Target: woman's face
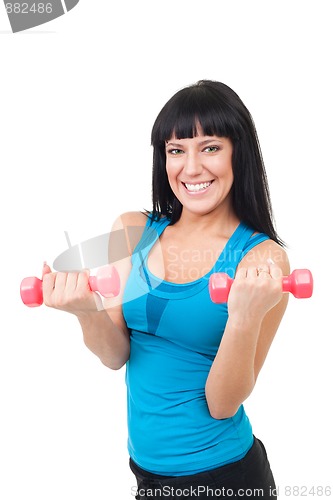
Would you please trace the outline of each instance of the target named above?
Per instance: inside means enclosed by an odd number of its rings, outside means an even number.
[[[224,208],[231,209],[231,200],[230,191],[233,183],[232,156],[233,147],[230,139],[224,137],[210,136],[203,136],[199,128],[199,135],[193,138],[179,139],[172,137],[166,144],[166,170],[172,191],[183,206],[183,210],[187,210],[198,215],[203,215]]]

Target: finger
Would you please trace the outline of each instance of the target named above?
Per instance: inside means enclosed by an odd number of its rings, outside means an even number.
[[[246,278],[247,274],[247,268],[243,267],[239,268],[238,269],[234,279],[237,280]]]
[[[78,289],[79,285],[79,277],[81,273],[79,272],[71,272],[67,274],[65,286],[67,295],[68,294],[71,294],[75,292]]]
[[[265,264],[257,267],[257,275],[259,279],[271,279],[270,270],[269,266]]]
[[[281,268],[276,264],[275,264],[273,260],[269,259],[268,258],[269,269],[270,275],[275,279],[281,279],[283,275]]]
[[[77,286],[77,290],[80,291],[87,293],[87,292],[93,297],[96,307],[97,310],[100,311],[105,309],[104,304],[102,299],[98,293],[92,292],[89,284],[90,270],[88,269],[84,269],[83,271],[79,273],[78,277]]]
[[[47,265],[46,260],[43,264],[42,273],[42,278],[43,278],[45,274],[50,273],[52,272],[51,268]]]
[[[88,269],[84,269],[83,271],[78,274],[77,281],[77,289],[84,290],[90,290],[89,281],[90,272]]]
[[[63,272],[60,272],[56,273],[54,284],[54,293],[57,295],[62,295],[66,287],[67,277],[67,273]]]
[[[250,278],[257,278],[258,276],[258,272],[256,267],[249,267],[247,271],[247,277]]]
[[[48,273],[44,274],[42,283],[44,299],[50,297],[50,296],[53,292],[55,284],[56,274],[57,273],[47,272]]]

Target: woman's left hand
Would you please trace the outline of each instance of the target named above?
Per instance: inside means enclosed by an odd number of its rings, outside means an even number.
[[[229,319],[235,321],[254,320],[261,321],[269,310],[279,303],[283,295],[282,286],[282,278],[283,276],[281,268],[272,261],[268,259],[267,263],[259,265],[256,267],[240,267],[237,272],[229,293],[228,306]]]

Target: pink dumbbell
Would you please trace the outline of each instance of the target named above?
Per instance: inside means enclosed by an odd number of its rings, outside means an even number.
[[[120,294],[120,280],[119,275],[115,267],[110,265],[99,268],[95,276],[89,276],[89,285],[92,291],[96,291],[105,297],[114,297]],[[22,280],[20,290],[21,298],[24,304],[30,307],[35,307],[40,306],[43,302],[42,280],[36,277],[27,277]]]
[[[306,269],[296,269],[288,276],[284,276],[282,279],[282,288],[283,292],[290,292],[297,298],[308,298],[312,296],[313,288],[313,278],[311,272]],[[234,280],[225,273],[214,273],[210,276],[209,285],[209,291],[211,300],[215,303],[223,303],[227,302],[230,288]]]

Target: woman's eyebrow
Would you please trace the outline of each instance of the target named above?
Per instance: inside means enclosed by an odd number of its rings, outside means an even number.
[[[206,139],[204,140],[199,142],[198,145],[201,146],[205,145],[211,142],[215,142],[217,141],[221,142],[222,141],[218,138],[216,137],[212,137],[208,139]],[[176,147],[180,148],[184,146],[184,145],[178,143],[170,142],[166,141],[166,147],[169,146]]]
[[[183,145],[176,143],[174,143],[166,141],[166,147],[170,146],[179,148],[183,147]]]
[[[211,137],[211,138],[200,142],[199,145],[202,146],[211,142],[217,142],[217,141],[221,142],[219,138],[215,137]]]

